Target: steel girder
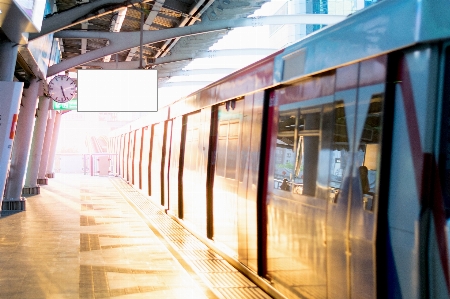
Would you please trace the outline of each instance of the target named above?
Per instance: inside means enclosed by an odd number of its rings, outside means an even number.
[[[262,55],[266,56],[271,54],[277,50],[275,49],[258,49],[251,48],[247,49],[230,49],[198,52],[194,53],[196,58],[210,58],[227,56],[248,55]],[[100,67],[103,69],[123,69],[121,70],[130,69],[137,69],[139,66],[139,61],[128,61],[124,62],[120,62],[116,63],[112,62],[91,62],[83,65],[86,66],[91,66]],[[192,54],[176,54],[172,55],[154,59],[155,60],[146,66],[156,66],[160,64],[164,64],[182,61],[183,60],[188,60],[192,58]]]
[[[38,33],[29,33],[29,41],[51,33],[59,31],[64,29],[87,21],[98,17],[121,9],[126,7],[130,7],[134,4],[151,2],[153,0],[132,0],[128,1],[120,0],[99,0],[80,5],[62,12],[53,14],[53,15],[43,20],[41,31]],[[173,0],[165,0],[166,4],[171,7],[175,7],[179,6],[179,1]]]

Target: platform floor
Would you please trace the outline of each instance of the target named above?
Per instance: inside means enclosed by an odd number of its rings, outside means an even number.
[[[154,205],[120,179],[116,178],[56,174],[56,178],[49,179],[49,185],[41,187],[41,194],[27,197],[27,212],[3,213],[0,222],[0,298],[58,298],[196,298],[270,298],[250,281]]]

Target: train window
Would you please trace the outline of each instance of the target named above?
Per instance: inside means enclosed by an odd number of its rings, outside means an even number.
[[[333,143],[331,162],[330,185],[331,189],[339,189],[343,178],[344,170],[346,168],[349,150],[348,136],[347,131],[347,122],[343,99],[335,102],[334,115],[335,122],[334,126]]]
[[[303,194],[311,196],[315,196],[316,188],[318,159],[319,153],[319,134],[321,115],[321,107],[316,108],[298,109],[281,112],[279,116],[276,153],[275,171],[274,175],[275,181],[275,189],[278,189],[296,194]]]
[[[366,99],[369,99],[369,104],[362,131],[359,140],[358,161],[356,161],[359,168],[359,175],[361,186],[363,205],[363,209],[367,211],[373,211],[374,200],[376,193],[376,178],[379,152],[381,139],[382,111],[383,94],[375,92],[369,88],[360,88],[359,93],[359,105],[363,106]]]
[[[216,173],[219,176],[225,177],[231,179],[236,179],[236,171],[238,155],[239,135],[239,131],[240,121],[223,121],[219,123],[218,136],[217,152]]]
[[[228,123],[227,122],[219,124],[219,128],[218,132],[219,132],[217,148],[217,152],[216,171],[217,175],[220,176],[224,177],[225,176],[226,154],[226,149],[228,130]]]

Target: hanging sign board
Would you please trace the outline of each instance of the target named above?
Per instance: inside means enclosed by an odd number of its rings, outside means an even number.
[[[57,103],[59,102],[52,101],[53,105],[53,110],[77,110],[77,98],[75,98],[65,103]]]

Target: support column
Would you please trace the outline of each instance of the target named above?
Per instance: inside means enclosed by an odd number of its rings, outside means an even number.
[[[4,82],[0,81],[0,91],[1,89],[0,98],[0,201],[2,201],[6,182],[6,177],[9,169],[11,153],[18,117],[19,105],[19,101],[21,97],[23,87],[23,83],[17,82]]]
[[[40,162],[39,170],[38,173],[37,184],[42,185],[48,185],[48,180],[46,176],[47,165],[49,156],[53,133],[54,124],[55,120],[55,115],[56,111],[50,109],[48,116],[45,134]]]
[[[54,174],[53,169],[54,165],[54,161],[56,153],[57,144],[58,140],[59,132],[61,120],[61,112],[56,112],[55,117],[55,121],[53,130],[53,134],[51,144],[48,160],[46,172],[46,177],[49,178],[54,178]]]
[[[23,87],[23,83],[13,82],[15,66],[17,57],[18,45],[8,40],[0,40],[0,91],[1,89],[0,98],[0,201],[3,201],[4,188],[6,183],[6,178],[8,171],[16,126],[20,100]]]
[[[42,83],[38,83],[38,79],[32,79],[29,88],[24,90],[20,108],[17,129],[14,141],[14,146],[12,152],[12,156],[10,170],[7,183],[5,197],[5,201],[17,201],[24,200],[21,196],[23,186],[24,186],[25,173],[30,151],[33,129],[35,121],[35,115],[38,102],[38,95],[42,86]]]
[[[37,114],[31,147],[28,164],[27,168],[25,181],[25,185],[23,189],[23,194],[40,194],[40,187],[37,183],[37,179],[42,151],[45,134],[45,131],[47,123],[47,115],[48,117],[50,98],[43,96],[39,97],[39,101]]]

